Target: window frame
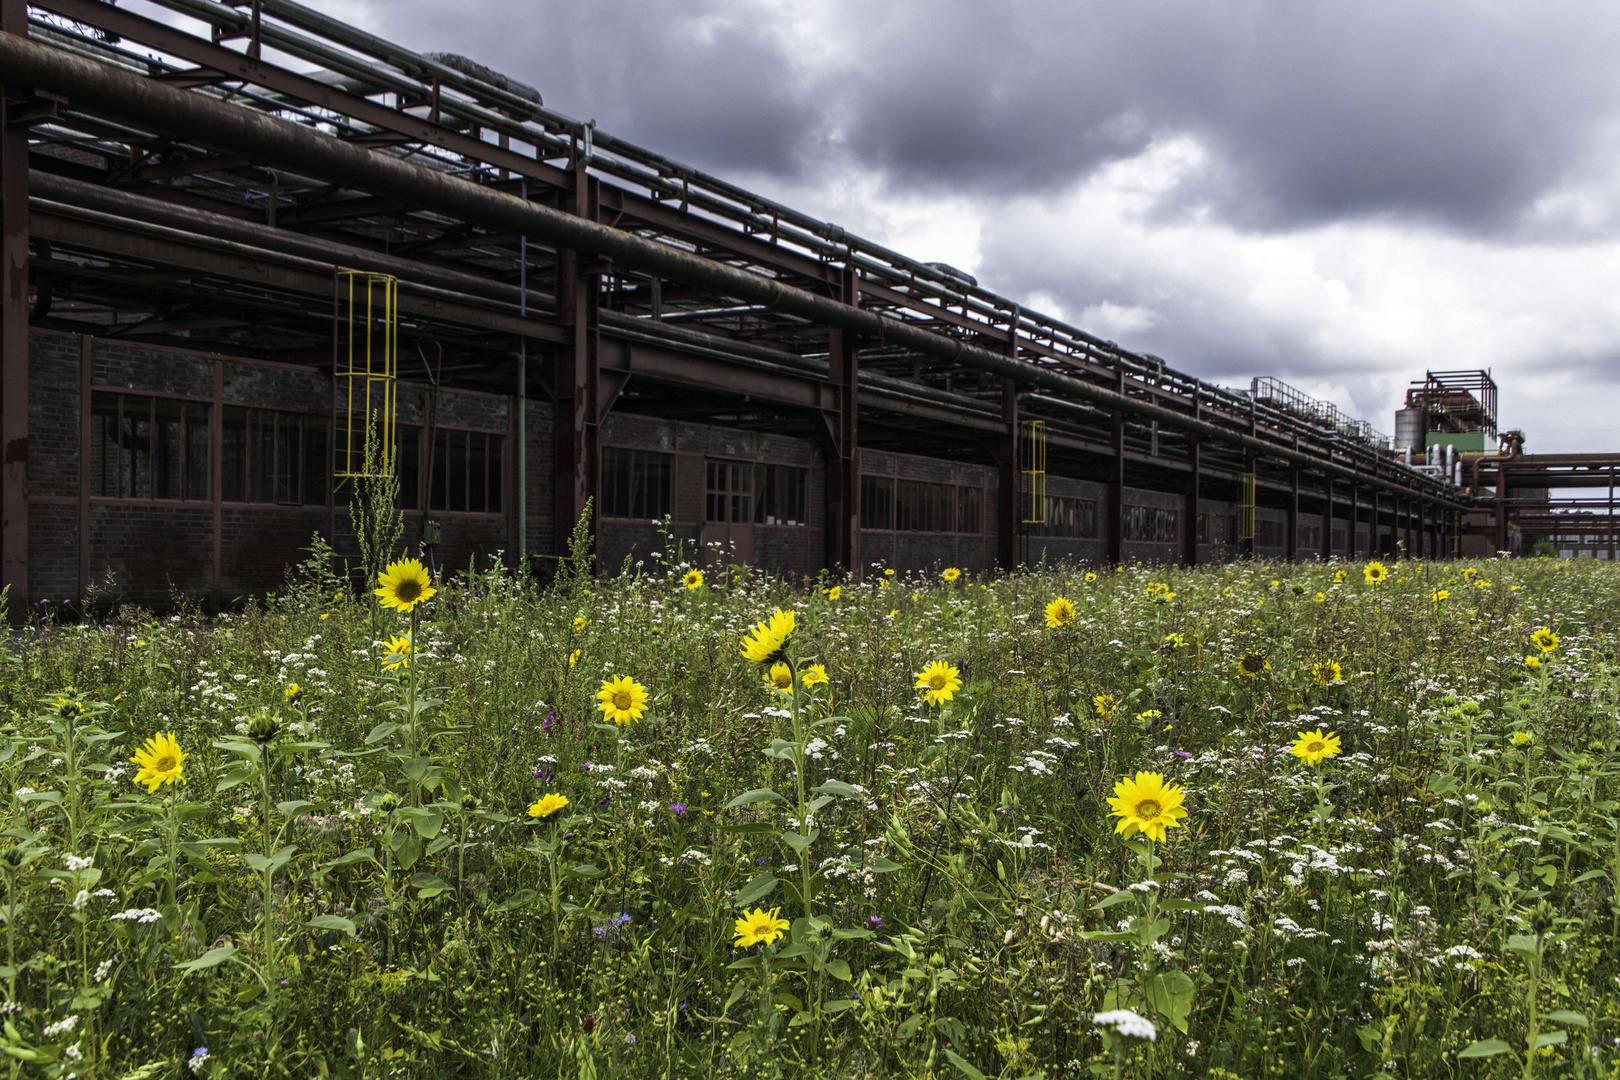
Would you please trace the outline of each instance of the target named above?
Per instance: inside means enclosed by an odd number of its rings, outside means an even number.
[[[90,440],[81,453],[81,467],[85,472],[85,485],[92,499],[126,502],[213,503],[213,401],[117,388],[90,387],[89,414],[86,418]],[[176,472],[172,480],[177,494],[157,494],[160,485],[157,457],[170,455],[159,447],[168,445],[163,430],[170,421],[158,419],[160,408],[178,407],[177,443],[172,448]],[[116,456],[117,493],[106,493],[108,449]],[[143,401],[146,431],[143,436],[135,427],[140,415],[127,407],[131,401]],[[110,397],[116,401],[111,413],[113,438],[109,441],[106,426],[97,424],[108,417],[105,405]],[[192,420],[193,413],[200,413],[202,461],[195,461],[197,422]],[[139,493],[142,486],[139,474],[142,453],[145,458],[145,494]],[[101,467],[93,470],[99,449]],[[126,433],[125,417],[131,419],[130,430]],[[161,484],[166,492],[170,485],[166,482]],[[144,438],[145,450],[138,445]]]

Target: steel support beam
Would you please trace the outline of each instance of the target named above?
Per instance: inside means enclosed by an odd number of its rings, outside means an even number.
[[[1183,560],[1186,566],[1198,565],[1198,547],[1197,524],[1199,512],[1200,480],[1200,459],[1199,436],[1195,433],[1188,435],[1188,462],[1189,466],[1184,497]]]
[[[597,493],[598,419],[596,396],[601,378],[598,366],[600,328],[598,314],[600,276],[582,265],[579,251],[561,248],[557,264],[557,306],[569,331],[569,340],[555,350],[552,385],[555,410],[554,555],[565,556],[574,526],[585,512],[588,500]],[[583,219],[595,216],[595,182],[582,166],[574,170],[575,185],[570,208]],[[590,524],[594,538],[599,510]]]
[[[859,444],[860,369],[857,336],[840,328],[830,333],[828,382],[836,407],[829,434],[823,445],[825,472],[825,537],[827,566],[835,571],[841,568],[852,574],[860,575],[860,502],[861,490]],[[839,294],[849,303],[858,303],[858,280],[854,268],[846,268],[838,280]]]
[[[996,440],[994,457],[998,468],[997,545],[997,565],[1004,570],[1013,570],[1019,563],[1019,529],[1022,503],[1021,480],[1018,457],[1019,415],[1016,383],[1003,377],[1000,381],[1003,434]]]
[[[29,313],[28,128],[12,121],[11,113],[23,100],[30,83],[10,73],[3,88],[5,123],[0,132],[0,586],[9,589],[8,613],[11,622],[18,625],[26,618],[30,598],[28,590],[28,321]],[[7,35],[27,35],[27,6],[25,0],[0,0],[0,31]],[[0,62],[0,71],[10,70]]]
[[[1123,500],[1125,455],[1124,450],[1124,418],[1121,410],[1115,409],[1110,412],[1112,458],[1108,461],[1107,484],[1107,514],[1105,555],[1107,564],[1112,567],[1123,565]]]
[[[1334,553],[1333,542],[1333,527],[1335,518],[1334,509],[1334,480],[1330,477],[1324,479],[1325,494],[1324,509],[1322,516],[1322,535],[1320,553],[1324,561],[1331,559]]]

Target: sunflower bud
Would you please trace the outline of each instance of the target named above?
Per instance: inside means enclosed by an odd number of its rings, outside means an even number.
[[[399,808],[402,804],[402,799],[396,794],[392,792],[388,792],[383,794],[377,801],[377,808],[385,813],[390,813]]]
[[[480,801],[477,797],[470,795],[465,795],[461,801],[461,809],[465,812],[472,812],[477,810],[480,805]]]
[[[250,722],[248,726],[248,737],[262,745],[270,743],[277,737],[281,730],[280,720],[269,709],[260,709]]]
[[[1550,931],[1554,925],[1554,911],[1551,905],[1543,899],[1532,910],[1530,916],[1530,925],[1533,933],[1540,937]]]
[[[6,847],[0,851],[0,869],[7,873],[14,873],[24,865],[25,859],[24,849],[20,846],[14,844]]]

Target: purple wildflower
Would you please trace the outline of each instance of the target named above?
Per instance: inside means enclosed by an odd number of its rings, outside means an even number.
[[[671,804],[669,808],[671,812],[678,816],[683,815],[689,808],[688,804],[680,802],[676,802]]]

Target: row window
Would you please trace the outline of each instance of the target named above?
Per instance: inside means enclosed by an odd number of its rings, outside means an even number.
[[[1081,539],[1091,539],[1097,536],[1097,501],[1071,497],[1047,495],[1044,500],[1044,521],[1025,525],[1028,535],[1038,537]]]
[[[504,436],[497,434],[440,428],[435,433],[431,463],[430,510],[497,514],[502,511]],[[403,469],[401,477],[403,491]]]
[[[1146,506],[1126,506],[1123,515],[1123,540],[1137,542],[1174,543],[1179,540],[1179,514],[1177,510]]]
[[[673,455],[663,453],[610,447],[602,449],[601,470],[601,515],[607,518],[627,518],[648,521],[661,519],[670,513],[672,502]]]
[[[982,533],[984,516],[984,493],[983,488],[878,476],[863,475],[861,479],[860,521],[863,529],[975,534]]]
[[[94,392],[91,403],[89,461],[89,487],[92,495],[117,498],[208,500],[212,498],[210,456],[210,404],[119,393]]]
[[[1296,544],[1299,550],[1306,554],[1320,553],[1323,533],[1321,524],[1311,524],[1301,523],[1297,526],[1296,535]]]
[[[807,525],[808,470],[794,466],[709,460],[705,467],[705,520],[711,522],[798,526]]]
[[[233,406],[222,410],[221,447],[222,501],[233,502],[324,505],[328,502],[330,466],[327,454],[327,421],[325,417]]]
[[[1197,519],[1197,541],[1201,544],[1221,544],[1234,545],[1238,542],[1239,520],[1236,515],[1209,513],[1199,513]]]
[[[1257,547],[1285,548],[1286,527],[1284,522],[1268,519],[1258,518],[1255,524],[1256,535],[1255,542]]]

